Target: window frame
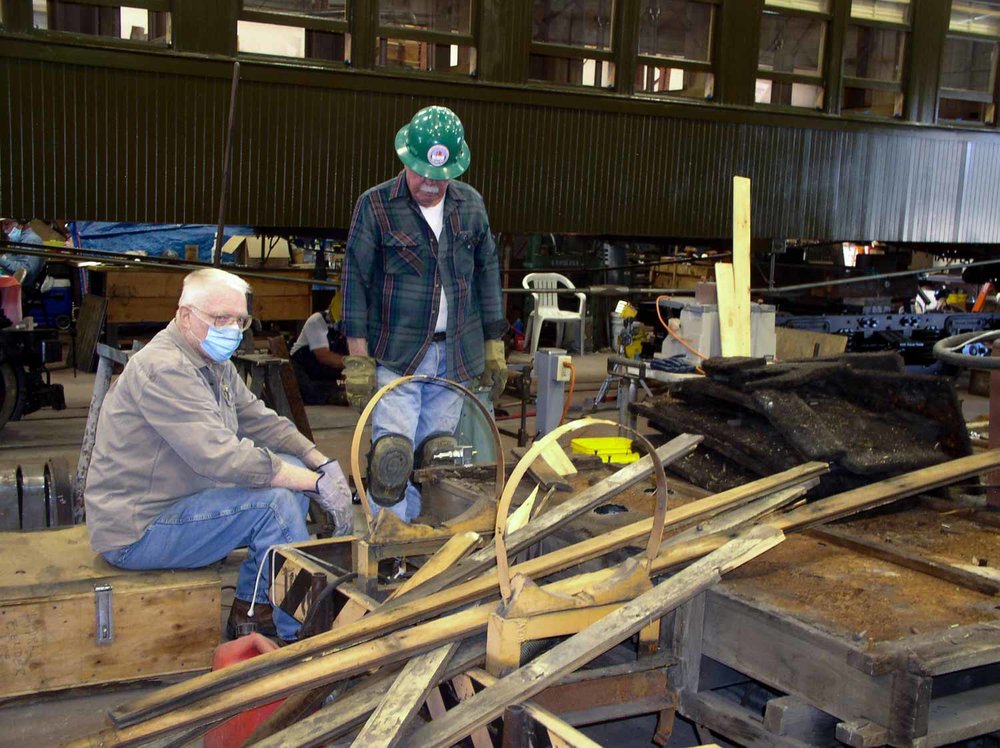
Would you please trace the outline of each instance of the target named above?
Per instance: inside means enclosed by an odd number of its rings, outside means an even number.
[[[137,50],[168,50],[174,47],[172,33],[169,41],[144,41],[90,33],[35,27],[32,22],[30,33],[41,35],[57,41],[96,43],[105,44],[124,49]],[[152,12],[167,13],[169,18],[173,13],[172,0],[61,0],[70,4],[103,8],[121,9],[122,7],[135,8]],[[30,9],[33,5],[30,0],[26,0]],[[47,6],[46,11],[48,27],[49,19]]]
[[[760,65],[759,37],[754,79],[786,84],[801,84],[817,86],[822,89],[823,103],[811,107],[795,106],[790,104],[766,102],[754,102],[754,106],[788,112],[818,112],[823,111],[830,96],[829,74],[831,55],[830,45],[833,25],[835,18],[835,5],[839,0],[831,0],[827,11],[816,11],[803,8],[790,8],[782,5],[768,6],[765,0],[761,7],[761,18],[769,11],[781,16],[789,16],[822,20],[825,24],[823,39],[823,47],[819,56],[821,68],[818,74],[788,72],[762,69]]]
[[[1000,34],[983,34],[966,31],[951,31],[949,26],[945,36],[946,44],[948,39],[964,39],[995,44],[998,48],[994,72],[994,79],[992,91],[984,92],[942,86],[938,85],[935,112],[935,123],[943,123],[947,125],[980,129],[1000,129]],[[979,122],[944,118],[940,116],[941,99],[978,102],[992,107],[992,121]],[[939,72],[943,67],[943,58],[939,63]]]
[[[376,19],[374,44],[375,48],[375,70],[390,70],[395,74],[426,76],[456,80],[464,80],[478,77],[478,31],[479,5],[478,0],[469,0],[470,25],[468,33],[442,31],[390,24],[382,24],[379,19],[380,11],[377,0],[371,0],[375,5],[374,11]],[[421,70],[413,68],[380,65],[377,61],[382,43],[389,39],[431,44],[464,46],[470,48],[472,59],[471,69],[469,73],[434,70]]]
[[[321,17],[276,10],[245,9],[244,0],[238,0],[236,47],[238,57],[252,60],[271,61],[298,61],[302,64],[331,66],[341,67],[350,65],[351,49],[351,37],[348,20],[327,19]],[[305,31],[313,31],[344,34],[345,60],[333,60],[307,56],[299,57],[239,50],[238,21],[305,29]]]
[[[857,18],[851,14],[852,0],[845,0],[848,5],[844,40],[840,54],[840,63],[842,74],[838,99],[839,103],[838,110],[842,116],[879,120],[894,119],[902,119],[906,104],[906,86],[910,64],[910,58],[913,53],[913,15],[916,11],[916,5],[912,0],[908,3],[909,11],[907,23],[894,22],[877,19]],[[904,32],[904,46],[899,81],[889,81],[843,74],[844,63],[847,45],[846,40],[851,26],[874,28]],[[853,111],[844,112],[844,97],[847,88],[856,88],[866,90],[891,92],[897,94],[893,113],[888,116],[884,115]]]
[[[525,81],[530,84],[555,87],[561,90],[593,91],[611,91],[618,90],[620,86],[620,78],[618,46],[621,42],[619,23],[621,16],[621,6],[629,0],[611,0],[611,27],[609,35],[609,46],[605,49],[599,49],[594,47],[578,46],[555,42],[536,42],[533,37],[533,30],[529,27],[528,33],[526,77]],[[599,83],[589,84],[570,84],[530,77],[531,60],[532,56],[537,56],[567,60],[593,61],[614,66],[614,83],[607,86]],[[532,1],[532,13],[535,8]]]

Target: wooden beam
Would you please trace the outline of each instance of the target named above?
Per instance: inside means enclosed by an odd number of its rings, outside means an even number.
[[[750,179],[742,176],[733,176],[733,297],[737,356],[752,356],[750,297],[751,189]]]
[[[444,669],[459,646],[457,642],[451,642],[407,662],[390,689],[355,739],[353,745],[359,748],[394,748],[404,739],[409,726],[432,688],[436,686]]]
[[[716,288],[720,329],[721,352],[723,357],[729,357],[741,355],[738,339],[738,330],[736,318],[737,311],[736,307],[733,265],[726,263],[715,263]]]
[[[469,531],[452,536],[414,575],[405,581],[402,585],[392,592],[388,599],[393,599],[425,583],[438,574],[449,568],[469,553],[481,540],[481,536],[477,533]]]
[[[191,703],[214,692],[257,679],[265,673],[373,636],[379,636],[416,621],[497,592],[497,576],[495,572],[433,594],[425,594],[391,610],[386,606],[370,613],[360,620],[269,653],[187,681],[169,686],[154,693],[134,700],[111,711],[111,716],[116,725],[127,726]],[[716,513],[727,507],[739,505],[810,479],[827,471],[825,463],[808,463],[798,467],[667,511],[666,524],[672,528]],[[652,527],[652,517],[514,566],[511,571],[539,578],[616,550],[648,535]]]
[[[839,528],[813,528],[807,532],[817,539],[907,568],[989,595],[996,595],[1000,590],[1000,581],[950,564],[946,562],[920,556],[897,545],[870,539],[856,537]]]
[[[557,740],[572,748],[602,748],[598,744],[552,712],[529,700],[523,704],[528,715],[548,731],[551,741],[555,745]],[[487,687],[493,686],[499,680],[481,668],[474,668],[467,673],[470,678]]]
[[[245,741],[256,748],[302,748],[325,745],[346,735],[352,730],[363,724],[392,686],[398,670],[390,668],[379,670],[348,691],[334,702],[305,717],[281,731],[271,734],[266,739]],[[482,664],[485,653],[485,641],[481,638],[466,640],[453,657],[442,680],[453,678],[471,668]]]
[[[1000,466],[1000,449],[985,452],[914,471],[810,503],[771,518],[770,522],[785,532],[798,531],[815,525],[833,521],[986,472]],[[724,532],[673,548],[664,548],[653,563],[653,572],[662,572],[708,553],[724,544],[728,539]]]
[[[777,528],[761,526],[730,542],[725,547],[694,564],[641,595],[474,696],[431,724],[420,728],[409,736],[408,745],[414,748],[446,748],[501,714],[507,706],[525,701],[565,675],[638,632],[650,622],[661,617],[719,580],[723,574],[762,554],[782,541],[785,537]]]

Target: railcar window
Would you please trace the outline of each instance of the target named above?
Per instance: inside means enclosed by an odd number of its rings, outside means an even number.
[[[347,30],[347,0],[243,0],[238,21],[238,51],[246,53],[338,62],[343,62],[350,57],[350,39]]]
[[[171,42],[171,21],[169,9],[169,0],[131,0],[127,3],[118,4],[104,0],[78,0],[74,3],[61,0],[33,0],[32,4],[34,28],[44,30],[128,40],[169,46]]]
[[[844,83],[842,92],[841,109],[843,113],[857,113],[884,117],[901,116],[903,105],[903,72],[910,28],[911,12],[911,0],[851,0],[850,22],[847,27],[843,53],[843,67]]]
[[[638,53],[635,86],[637,92],[701,99],[712,98],[714,81],[712,53],[718,4],[710,0],[645,0],[640,5]]]
[[[533,0],[532,33],[528,74],[530,79],[566,85],[612,88],[615,84],[615,67],[612,56],[615,4],[613,0]]]
[[[942,58],[938,112],[938,120],[987,125],[995,125],[998,94],[997,68],[1000,51],[1000,0],[953,0],[950,22]]]
[[[379,30],[377,60],[378,66],[410,69],[431,72],[471,75],[476,72],[476,48],[472,33],[473,5],[472,0],[378,0]]]
[[[824,61],[826,53],[826,39],[831,18],[829,0],[765,0],[759,40],[757,76],[755,94],[755,103],[816,109],[823,107],[825,90],[824,79]]]

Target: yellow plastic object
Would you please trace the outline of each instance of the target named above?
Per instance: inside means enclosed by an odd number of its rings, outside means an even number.
[[[967,294],[963,293],[949,293],[946,299],[946,304],[954,306],[963,307],[966,305],[968,298]]]
[[[632,450],[632,439],[625,437],[583,437],[570,440],[573,453],[595,455],[600,457],[602,461],[615,464],[628,464],[636,461],[641,457],[638,453]]]

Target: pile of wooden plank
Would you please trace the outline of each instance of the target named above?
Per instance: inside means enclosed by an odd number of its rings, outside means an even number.
[[[763,359],[735,358],[706,360],[702,365],[707,376],[670,383],[668,394],[630,407],[667,436],[685,432],[704,435],[703,447],[671,468],[695,484],[711,490],[722,490],[809,460],[829,462],[832,469],[813,496],[829,494],[971,453],[971,446],[953,383],[943,378],[905,373],[902,358],[896,353],[853,354],[767,365]]]
[[[521,528],[500,534],[511,560],[508,592],[504,591],[503,568],[492,545],[434,566],[438,571],[351,621],[337,619],[330,630],[256,658],[167,688],[112,709],[108,729],[73,746],[131,746],[170,736],[172,745],[182,745],[234,714],[283,696],[290,697],[245,744],[268,746],[315,746],[347,741],[359,746],[450,746],[469,736],[478,747],[487,744],[489,728],[501,718],[506,738],[522,737],[530,723],[547,732],[554,745],[589,746],[596,745],[549,708],[554,689],[571,687],[594,672],[584,668],[599,656],[638,635],[640,654],[646,657],[665,642],[655,628],[662,617],[717,583],[724,575],[774,548],[789,534],[1000,467],[1000,450],[957,459],[803,505],[798,499],[829,469],[824,462],[808,462],[725,491],[661,511],[652,517],[524,561],[516,557],[573,518],[602,504],[628,486],[662,472],[657,463],[684,453],[697,439],[684,436],[681,445],[672,442],[554,508],[528,520]],[[634,545],[647,548],[622,563],[597,572],[574,573],[579,564]],[[661,651],[655,666],[634,665],[625,674],[651,680],[672,660]],[[522,644],[548,637],[567,637],[543,653]],[[672,713],[669,698],[647,709]],[[661,720],[660,740],[669,737],[669,720]],[[593,677],[622,677],[621,670]]]

